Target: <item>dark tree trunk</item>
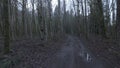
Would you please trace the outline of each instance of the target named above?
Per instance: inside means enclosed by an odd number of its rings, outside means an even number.
[[[62,27],[61,24],[62,26],[61,21],[61,2],[62,1],[58,0],[58,16],[59,22],[58,29],[61,33],[62,31]]]
[[[34,5],[35,1],[33,0],[31,0],[32,4],[32,22],[30,28],[31,32],[32,33],[30,34],[32,39],[33,33],[35,35],[37,31],[36,32],[36,28],[35,17],[35,9]],[[34,25],[35,27],[33,27]]]
[[[8,7],[9,1],[7,0],[3,0],[3,16],[4,30],[4,54],[5,54],[9,53],[10,49],[10,43],[9,45],[10,41],[9,38],[10,40],[9,35],[9,23],[10,25],[9,20],[9,12]]]
[[[103,37],[107,37],[106,34],[106,29],[104,19],[104,14],[103,9],[102,0],[97,0],[98,8],[99,12],[98,10],[99,14],[99,18],[100,18],[98,22],[100,23],[98,23],[99,25],[99,35],[100,33]]]
[[[22,35],[26,34],[25,33],[25,29],[26,31],[25,26],[25,17],[26,5],[26,0],[22,0],[22,28],[23,26],[22,31]]]
[[[18,1],[16,0],[14,0],[15,4],[15,30],[16,36],[19,36],[19,29],[18,24],[19,26],[18,22],[19,18],[18,20]]]
[[[42,15],[43,11],[43,7],[42,0],[38,0],[37,8],[38,16],[38,22],[40,26],[39,30],[40,28],[40,36],[41,40],[44,40],[44,33],[45,31],[44,30],[43,19],[44,21],[43,17],[43,13]]]
[[[116,24],[117,28],[117,37],[119,40],[120,34],[120,0],[117,0],[117,26]]]

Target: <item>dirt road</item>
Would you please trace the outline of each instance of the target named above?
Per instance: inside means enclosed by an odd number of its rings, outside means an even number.
[[[81,42],[77,37],[68,36],[68,37],[65,43],[61,45],[64,45],[59,52],[58,52],[51,58],[48,59],[50,60],[47,60],[43,68],[107,68],[105,64],[103,64],[103,62],[98,59],[92,55],[92,54]]]

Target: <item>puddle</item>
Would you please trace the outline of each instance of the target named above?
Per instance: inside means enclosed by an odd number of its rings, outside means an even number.
[[[83,58],[85,61],[90,62],[92,61],[92,56],[91,58],[90,54],[82,52],[78,54],[80,55],[79,56]]]
[[[83,58],[86,62],[92,62],[93,57],[92,59],[92,57],[86,49],[82,46],[81,47],[81,48],[79,52],[79,56]]]

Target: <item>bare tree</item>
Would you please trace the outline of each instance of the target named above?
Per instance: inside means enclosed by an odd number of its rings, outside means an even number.
[[[10,52],[10,41],[9,32],[10,34],[9,30],[10,26],[8,25],[10,24],[9,21],[9,11],[8,7],[9,3],[9,0],[3,0],[3,15],[4,29],[4,54],[6,54]]]
[[[117,0],[117,23],[116,28],[117,26],[117,32],[118,30],[117,34],[118,40],[120,36],[119,37],[120,33],[120,0]]]
[[[49,31],[50,29],[49,37],[53,38],[52,37],[53,33],[52,22],[52,7],[51,0],[48,0],[48,9],[49,13],[48,11],[49,15]],[[46,26],[46,28],[47,28],[47,27]],[[48,31],[47,32],[48,34]]]
[[[26,26],[25,20],[25,16],[26,8],[27,0],[22,0],[22,28],[23,26],[22,31],[22,35],[26,34],[27,30],[26,32],[26,27],[25,24]]]
[[[44,23],[43,19],[44,21],[43,16],[43,1],[42,0],[38,0],[37,7],[38,18],[38,22],[40,26],[39,31],[40,29],[40,34],[41,40],[44,40],[44,34],[45,32],[44,27]]]
[[[61,33],[62,31],[63,33],[63,29],[61,19],[61,0],[58,0],[58,18],[59,16],[58,20],[59,19],[58,23],[59,21],[58,25],[59,23],[58,28]]]

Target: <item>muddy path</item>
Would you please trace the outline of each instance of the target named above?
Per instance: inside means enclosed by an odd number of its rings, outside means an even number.
[[[93,54],[85,47],[87,46],[84,46],[80,40],[76,37],[68,36],[66,41],[65,39],[66,42],[60,45],[64,45],[61,49],[61,50],[56,53],[53,57],[46,61],[46,62],[43,67],[44,68],[107,68],[107,65],[103,63],[103,62],[99,60],[100,59],[93,56],[95,55],[91,55]]]

